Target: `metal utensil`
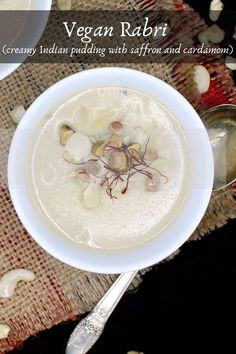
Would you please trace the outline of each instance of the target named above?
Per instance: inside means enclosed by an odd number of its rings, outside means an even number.
[[[214,107],[204,112],[201,116],[208,132],[212,147],[213,151],[214,159],[215,170],[214,175],[214,184],[213,189],[214,191],[222,189],[230,185],[236,181],[236,105],[226,104],[222,104]]]
[[[81,321],[79,323],[74,330],[71,335],[66,349],[66,354],[83,354],[87,353],[89,349],[93,346],[100,336],[108,319],[118,303],[124,293],[130,284],[137,273],[137,271],[132,272],[121,274],[111,287],[106,293],[93,310],[89,315],[88,315]]]
[[[221,189],[233,183],[236,179],[236,105],[220,105],[206,111],[201,115],[207,128],[213,150],[215,166],[214,185],[214,190]],[[88,315],[77,325],[70,338],[66,350],[66,354],[85,354],[93,346],[100,336],[108,319],[124,293],[137,273],[138,272],[123,273],[118,278],[96,306],[92,312]]]

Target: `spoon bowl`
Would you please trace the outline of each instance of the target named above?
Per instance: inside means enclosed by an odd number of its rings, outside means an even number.
[[[223,104],[214,107],[204,112],[201,116],[207,129],[211,143],[213,152],[215,169],[214,176],[214,180],[213,191],[219,190],[229,186],[236,181],[236,105],[228,104]]]

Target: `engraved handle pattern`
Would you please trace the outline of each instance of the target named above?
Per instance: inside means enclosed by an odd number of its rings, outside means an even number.
[[[76,327],[71,336],[66,349],[66,354],[85,354],[94,344],[100,336],[104,328],[105,322],[101,321],[101,318],[98,317],[96,313],[92,312],[92,313],[85,317]]]
[[[87,353],[89,349],[93,346],[100,336],[104,328],[105,324],[124,293],[137,273],[136,270],[135,272],[125,273],[119,276],[115,282],[99,302],[91,313],[84,318],[76,327],[71,336],[67,345],[66,354],[83,354]]]

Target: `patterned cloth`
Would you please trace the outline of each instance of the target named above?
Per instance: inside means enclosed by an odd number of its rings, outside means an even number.
[[[1,117],[0,124],[1,133],[0,138],[0,236],[0,276],[12,269],[19,268],[31,269],[36,275],[36,281],[28,283],[22,283],[18,286],[14,296],[10,299],[0,299],[0,323],[7,323],[11,328],[10,336],[5,340],[0,340],[0,353],[2,354],[17,346],[29,336],[63,321],[74,318],[85,311],[89,311],[102,296],[114,280],[116,276],[94,274],[74,269],[54,259],[41,249],[26,232],[19,220],[12,205],[7,187],[6,171],[8,151],[15,127],[8,112],[20,103],[27,107],[43,92],[50,86],[59,80],[73,73],[96,66],[97,65],[65,64],[26,64],[0,83],[0,94],[1,100],[0,113]],[[211,86],[209,91],[201,97],[195,88],[192,75],[193,64],[176,65],[172,64],[150,64],[122,65],[147,72],[164,80],[179,90],[189,101],[199,113],[209,107],[222,103],[236,103],[236,92],[230,72],[223,64],[215,63],[214,60],[206,65],[211,75]],[[190,239],[197,239],[212,230],[225,224],[228,219],[236,217],[235,202],[235,191],[231,188],[213,194],[209,207],[201,223]],[[93,0],[87,1],[73,0],[74,9],[139,9],[146,10],[156,8],[162,4],[171,9],[182,9],[188,7],[181,1],[175,1],[135,0],[115,0]],[[195,21],[192,27],[193,38],[206,23],[195,13]],[[134,281],[132,286],[139,286],[141,272]]]

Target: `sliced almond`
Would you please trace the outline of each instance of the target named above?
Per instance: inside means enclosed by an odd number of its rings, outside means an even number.
[[[57,0],[57,5],[58,9],[63,11],[64,10],[71,10],[72,6],[72,0]]]
[[[2,339],[6,339],[8,336],[10,331],[10,327],[8,325],[4,324],[0,324],[0,340]]]
[[[92,174],[90,175],[98,176],[101,172],[102,168],[99,162],[100,161],[98,161],[91,159],[89,160],[83,164],[83,167],[87,174]]]
[[[145,184],[146,190],[149,192],[157,192],[160,187],[160,183],[161,184],[159,175],[158,175],[155,173],[153,173],[151,178],[147,177],[146,176]]]
[[[89,125],[89,130],[91,135],[96,135],[102,132],[108,128],[110,121],[111,113],[108,111],[100,111],[102,112],[98,112],[98,116],[94,119],[91,119]]]
[[[209,44],[209,38],[208,40],[207,30],[205,30],[201,32],[198,34],[198,39],[201,44]]]
[[[230,70],[236,70],[236,58],[235,58],[231,56],[226,56],[225,60],[225,64],[227,68],[228,67]]]
[[[153,162],[154,161],[158,158],[158,153],[156,149],[154,149],[148,148],[145,153],[144,158],[145,161]]]
[[[79,179],[79,181],[81,181],[83,183],[87,183],[91,180],[90,179],[89,175],[84,168],[79,168],[77,171],[77,175]]]
[[[106,140],[108,144],[112,144],[117,147],[121,147],[122,145],[122,138],[120,136],[113,134],[112,136],[106,139]]]
[[[129,145],[127,149],[130,155],[130,157],[132,157],[134,159],[138,159],[136,160],[140,159],[140,155],[141,145],[136,143],[131,144],[130,147]]]
[[[147,138],[147,134],[146,133],[143,129],[142,127],[138,126],[136,126],[132,135],[132,139],[131,137],[133,143],[139,143],[137,144],[143,145],[145,142]]]
[[[207,92],[210,86],[210,75],[206,68],[204,66],[200,65],[196,65],[194,68],[194,80],[196,84],[196,86],[200,94]]]
[[[19,124],[19,123],[23,117],[26,111],[23,105],[19,105],[15,107],[10,113],[12,119],[14,123]]]
[[[208,26],[207,32],[207,36],[210,42],[216,44],[220,43],[224,40],[225,36],[225,32],[217,25],[215,24],[209,27]]]
[[[91,121],[93,116],[93,111],[84,105],[82,104],[81,103],[75,112],[74,112],[72,117],[73,125],[76,129],[77,130],[82,132],[86,134],[90,134],[91,133],[89,127]]]
[[[224,7],[224,4],[220,1],[222,0],[212,0],[210,4],[209,18],[214,22],[217,21]]]
[[[89,209],[93,209],[97,207],[99,205],[101,198],[101,191],[99,186],[94,183],[90,183],[83,193],[83,202],[85,207]]]
[[[79,162],[84,159],[90,154],[92,146],[92,144],[89,139],[86,135],[80,132],[76,132],[69,138],[65,146],[65,151],[68,152],[75,162]]]

